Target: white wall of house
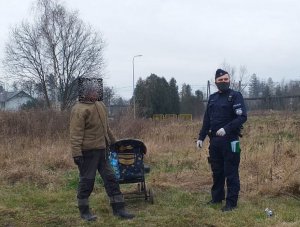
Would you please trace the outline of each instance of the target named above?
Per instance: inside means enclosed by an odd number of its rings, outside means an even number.
[[[20,109],[22,105],[27,103],[28,101],[32,100],[31,98],[27,97],[21,97],[15,96],[17,97],[14,97],[9,100],[5,103],[5,110],[9,110],[16,111]]]

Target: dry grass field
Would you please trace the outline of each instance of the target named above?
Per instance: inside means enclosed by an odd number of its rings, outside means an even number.
[[[100,219],[91,226],[250,226],[300,226],[300,115],[295,113],[266,113],[250,114],[248,121],[244,127],[241,143],[242,148],[240,169],[241,189],[239,204],[239,209],[227,214],[221,213],[219,206],[207,207],[204,203],[210,199],[211,174],[207,159],[209,139],[205,139],[205,146],[200,150],[196,149],[195,142],[201,125],[200,121],[170,121],[132,120],[130,116],[125,116],[111,123],[112,128],[118,138],[137,138],[144,141],[148,149],[145,162],[151,166],[151,171],[147,178],[147,183],[155,190],[155,204],[151,205],[142,201],[128,202],[129,209],[137,213],[137,218],[130,221],[122,221],[113,217],[99,177],[94,192],[91,197],[92,208]],[[0,226],[83,226],[88,224],[80,220],[76,206],[77,169],[72,160],[69,146],[68,123],[69,125],[68,113],[38,111],[36,112],[0,113],[0,164],[1,168],[0,177]],[[263,211],[267,207],[273,208],[275,215],[271,218],[267,218]],[[131,190],[130,185],[124,185],[122,190]]]

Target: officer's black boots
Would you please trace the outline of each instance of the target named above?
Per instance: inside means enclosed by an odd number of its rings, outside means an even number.
[[[113,215],[114,215],[121,218],[126,219],[131,219],[135,217],[135,215],[128,213],[125,209],[125,203],[123,202],[117,202],[115,203],[111,203],[111,204],[113,211]]]
[[[97,218],[97,216],[96,216],[91,213],[88,205],[80,205],[79,208],[81,218],[87,221],[95,221]]]

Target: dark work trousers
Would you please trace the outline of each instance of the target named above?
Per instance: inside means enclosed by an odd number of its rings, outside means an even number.
[[[209,161],[211,166],[213,178],[213,185],[211,189],[212,201],[219,202],[225,199],[225,192],[224,188],[226,179],[227,190],[226,205],[234,207],[237,205],[238,195],[240,190],[239,169],[240,157],[240,153],[236,153],[232,152],[230,142],[233,141],[226,137],[219,137],[211,137],[210,141],[209,152]]]
[[[112,197],[121,195],[119,184],[116,179],[114,172],[106,158],[107,157],[105,149],[96,149],[94,150],[90,150],[82,152],[84,160],[83,164],[80,166],[78,166],[80,179],[78,188],[78,192],[77,197],[79,201],[87,201],[94,187],[95,178],[97,170],[100,174],[103,180],[105,189],[107,194],[110,198]],[[119,197],[122,198],[122,196]],[[86,202],[81,202],[84,203]]]

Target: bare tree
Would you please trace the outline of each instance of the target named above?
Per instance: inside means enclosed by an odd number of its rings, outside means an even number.
[[[35,18],[34,23],[24,22],[20,25],[13,28],[10,35],[10,39],[6,46],[6,53],[4,63],[5,68],[11,75],[24,80],[34,80],[42,89],[46,105],[50,108],[54,102],[59,101],[61,110],[68,108],[73,103],[75,98],[76,80],[79,77],[102,77],[103,62],[103,51],[104,43],[99,33],[93,31],[91,27],[86,25],[83,21],[79,19],[77,12],[69,11],[57,0],[38,0],[36,3]],[[56,91],[54,95],[55,100],[52,100],[53,94],[49,95],[54,90]]]
[[[248,73],[247,67],[244,65],[240,65],[238,74],[239,73],[240,74],[236,75],[236,67],[232,66],[229,64],[224,60],[224,61],[222,64],[222,68],[229,73],[231,82],[231,88],[232,88],[241,92],[248,86],[250,77],[247,73]]]
[[[23,80],[20,82],[21,88],[21,89],[28,93],[29,95],[34,96],[35,92],[35,82],[31,80]]]
[[[232,66],[224,60],[224,62],[222,64],[222,69],[228,72],[230,76],[232,82],[233,81],[235,80],[235,76],[236,68],[233,66]]]
[[[248,73],[247,67],[245,65],[241,65],[239,69],[239,72],[238,83],[235,84],[238,84],[237,90],[240,90],[238,91],[243,92],[246,87],[248,86],[250,79],[250,75]]]

